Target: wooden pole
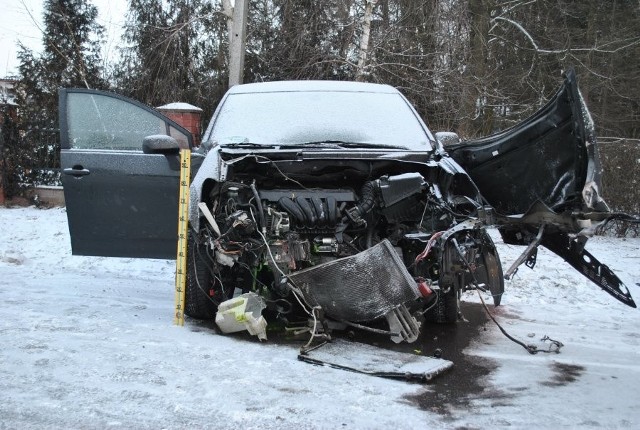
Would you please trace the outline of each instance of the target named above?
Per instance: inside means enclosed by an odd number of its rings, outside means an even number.
[[[229,87],[243,83],[243,78],[246,41],[246,27],[248,4],[248,0],[235,0],[235,4],[233,8],[230,39],[229,54],[230,61],[229,70]]]

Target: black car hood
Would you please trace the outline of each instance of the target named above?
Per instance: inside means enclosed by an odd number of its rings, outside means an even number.
[[[584,249],[588,237],[592,235],[598,226],[615,217],[625,217],[630,220],[637,219],[624,214],[612,214],[600,195],[601,183],[601,168],[592,118],[578,89],[575,73],[572,68],[564,74],[564,82],[553,98],[530,118],[505,131],[483,138],[445,147],[449,154],[466,170],[478,187],[483,197],[496,211],[493,223],[497,225],[506,244],[529,245],[521,256],[505,273],[507,278],[515,273],[519,265],[524,263],[531,268],[535,265],[537,246],[542,245],[558,255],[584,275],[618,300],[632,307],[636,306],[627,288],[613,272]]]
[[[487,201],[498,213],[508,216],[528,214],[534,207],[540,208],[541,204],[553,212],[577,211],[586,212],[608,212],[609,208],[600,195],[601,169],[592,119],[579,91],[574,70],[570,70],[564,74],[564,83],[552,99],[534,115],[508,130],[486,137],[447,147],[447,151],[470,175]]]

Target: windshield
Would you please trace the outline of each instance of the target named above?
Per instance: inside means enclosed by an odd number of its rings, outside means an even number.
[[[231,93],[225,100],[219,111],[207,140],[221,144],[288,145],[306,144],[312,146],[325,142],[352,143],[351,147],[373,148],[379,147],[419,150],[431,150],[430,134],[404,98],[398,93],[322,91],[300,92]]]

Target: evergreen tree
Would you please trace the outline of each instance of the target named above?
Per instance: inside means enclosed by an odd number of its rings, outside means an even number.
[[[126,45],[122,51],[122,60],[116,69],[116,85],[123,94],[152,106],[178,101],[190,103],[203,109],[206,118],[227,89],[227,37],[226,18],[220,11],[221,5],[208,0],[130,0],[125,28],[124,41]]]
[[[23,172],[20,179],[29,182],[50,180],[48,169],[59,167],[58,102],[58,88],[65,87],[105,88],[107,85],[102,76],[102,63],[100,55],[100,44],[104,29],[96,21],[98,9],[87,0],[47,0],[44,5],[43,53],[37,54],[21,44],[18,56],[20,61],[17,91],[17,101],[19,108],[20,149],[28,154],[29,166],[23,159],[19,167]]]
[[[104,29],[96,21],[98,10],[87,0],[46,0],[44,7],[43,52],[38,54],[21,45],[18,56],[20,61],[19,71],[18,98],[22,117],[42,121],[52,127],[56,127],[57,97],[57,89],[63,87],[106,88],[106,83],[102,76],[102,61],[100,55],[100,44]]]
[[[14,115],[6,104],[0,104],[0,188],[4,194],[0,199],[5,196],[10,198],[17,194],[20,181],[20,176],[21,170],[19,166],[23,164],[25,154],[18,145],[20,140]]]

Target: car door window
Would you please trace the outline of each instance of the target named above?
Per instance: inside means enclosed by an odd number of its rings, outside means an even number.
[[[145,106],[137,104],[113,94],[100,94],[84,92],[66,92],[66,139],[63,138],[63,147],[78,149],[119,150],[130,150],[141,151],[144,137],[161,134],[173,136],[182,148],[189,148],[192,138],[184,129],[179,129],[177,125],[167,118]]]
[[[61,146],[60,159],[67,214],[73,254],[105,256],[157,258],[176,258],[180,155],[175,151],[156,153],[145,153],[142,149],[144,138],[150,135],[169,135],[175,138],[183,149],[193,146],[193,137],[187,130],[152,108],[114,93],[84,89],[60,89],[59,94],[60,136]],[[192,164],[201,158],[193,157]]]

